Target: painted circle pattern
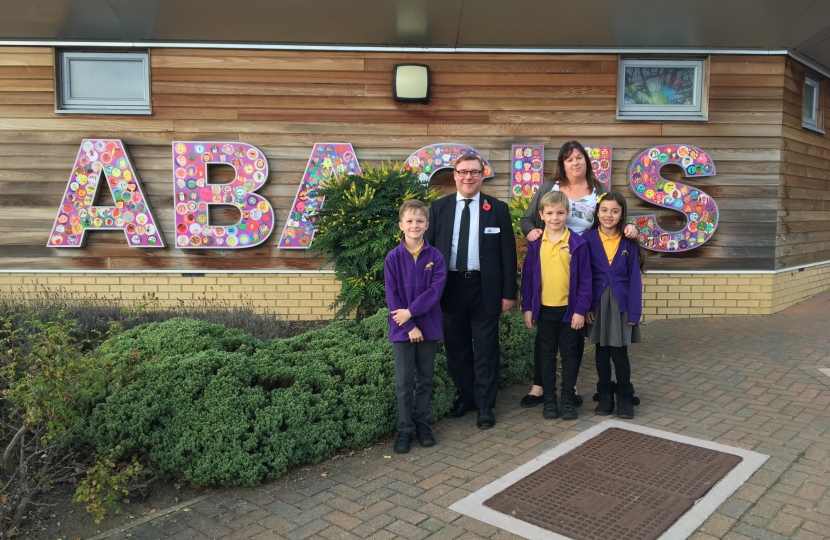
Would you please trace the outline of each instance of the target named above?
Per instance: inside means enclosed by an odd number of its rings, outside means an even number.
[[[237,249],[255,246],[265,241],[272,232],[274,224],[274,213],[270,203],[253,191],[262,187],[268,176],[267,161],[259,149],[246,143],[199,142],[187,142],[179,141],[173,143],[175,219],[176,223],[176,246],[180,248],[224,248]],[[208,209],[211,204],[235,205],[241,212],[241,218],[236,224],[229,226],[211,226],[209,222]],[[236,175],[233,182],[226,184],[210,184],[207,175],[207,166],[212,163],[226,164],[234,168]]]
[[[129,245],[135,247],[164,247],[163,241],[156,225],[122,141],[102,139],[84,139],[82,143],[71,174],[46,247],[82,247],[87,230],[124,230]],[[94,206],[101,184],[102,176],[106,181],[116,206]]]
[[[282,249],[307,249],[312,243],[315,227],[316,214],[320,209],[324,201],[322,197],[316,195],[316,190],[324,185],[327,179],[335,175],[351,175],[360,174],[359,164],[352,145],[347,143],[316,143],[313,149],[299,188],[290,211],[279,245]]]
[[[718,223],[719,211],[714,200],[704,191],[679,182],[672,182],[659,175],[663,165],[672,164],[682,167],[687,177],[702,177],[715,175],[715,166],[710,157],[701,149],[687,145],[660,145],[644,151],[634,158],[629,171],[630,187],[639,198],[651,204],[683,213],[687,222],[680,231],[666,231],[659,226],[655,215],[633,216],[628,219],[639,229],[638,241],[645,249],[661,252],[679,252],[697,248],[712,238]]]
[[[427,184],[435,172],[442,169],[454,167],[459,156],[466,154],[474,154],[480,159],[484,167],[484,178],[490,178],[494,176],[492,168],[487,160],[477,151],[473,148],[468,146],[454,143],[441,143],[424,147],[413,153],[406,160],[403,166],[406,170],[418,175],[420,181]]]

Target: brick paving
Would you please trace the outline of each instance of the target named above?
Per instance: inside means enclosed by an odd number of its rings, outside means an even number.
[[[630,347],[635,388],[642,401],[633,423],[768,454],[772,458],[740,488],[690,537],[694,540],[726,539],[803,540],[830,538],[830,379],[817,369],[830,367],[830,290],[779,313],[764,316],[656,321],[643,327],[644,343]],[[409,454],[397,455],[391,452],[391,440],[352,456],[293,471],[279,480],[256,487],[218,490],[197,504],[110,536],[132,540],[181,539],[261,540],[434,538],[499,540],[519,537],[448,509],[449,505],[607,417],[595,416],[588,402],[577,421],[544,421],[540,407],[522,410],[517,403],[527,388],[523,386],[500,391],[496,428],[486,431],[476,430],[474,414],[458,420],[441,420],[433,427],[439,444],[429,449],[415,445]],[[592,358],[585,359],[578,384],[584,394],[591,395],[595,379]]]

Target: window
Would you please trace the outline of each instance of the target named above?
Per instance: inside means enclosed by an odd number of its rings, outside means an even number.
[[[803,94],[803,110],[802,127],[818,132],[823,134],[823,111],[821,105],[822,94],[821,91],[821,84],[819,80],[806,74],[805,78]]]
[[[148,52],[91,52],[61,51],[59,60],[57,112],[62,113],[107,114],[151,114]]]
[[[706,121],[708,113],[706,100],[708,88],[704,85],[708,62],[704,60],[668,60],[621,59],[619,69],[618,96],[618,119]]]

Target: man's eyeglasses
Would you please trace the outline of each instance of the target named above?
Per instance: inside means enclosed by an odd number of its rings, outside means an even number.
[[[475,179],[480,177],[483,171],[479,170],[463,170],[465,171],[458,170],[454,170],[454,171],[458,176],[463,178],[464,177],[468,175]]]

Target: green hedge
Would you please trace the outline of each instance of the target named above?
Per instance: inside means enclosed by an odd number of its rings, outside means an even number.
[[[362,321],[339,321],[297,337],[262,342],[245,333],[199,321],[179,319],[145,325],[119,335],[100,346],[100,354],[115,358],[138,354],[145,360],[133,383],[118,389],[94,410],[83,437],[101,452],[119,445],[123,456],[136,453],[147,455],[161,472],[179,475],[198,485],[255,485],[264,478],[277,478],[293,465],[319,462],[343,447],[363,448],[394,429],[397,420],[391,343],[387,342],[388,312],[384,310]],[[525,328],[521,316],[507,313],[501,317],[502,386],[509,386],[532,378],[533,332]],[[439,348],[434,379],[433,421],[443,415],[453,404],[455,390],[447,372],[444,350]]]

